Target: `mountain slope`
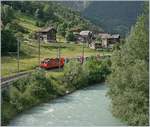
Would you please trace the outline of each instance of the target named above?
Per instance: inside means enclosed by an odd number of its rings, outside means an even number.
[[[64,25],[67,31],[68,30],[72,28],[88,29],[89,29],[95,26],[87,20],[82,17],[81,17],[80,13],[79,13],[56,2],[48,1],[41,2],[37,1],[3,1],[2,4],[2,10],[5,10],[9,7],[5,7],[7,6],[11,7],[14,11],[13,11],[15,16],[14,19],[10,19],[12,20],[8,22],[11,23],[15,19],[19,20],[18,19],[18,14],[20,19],[25,16],[31,18],[27,21],[30,21],[30,19],[33,19],[33,22],[28,22],[28,24],[31,24],[35,26],[33,29],[39,27],[53,26],[56,28],[60,25]],[[5,26],[8,23],[5,23],[2,15],[2,20]],[[25,22],[22,19],[21,23]],[[25,27],[28,25],[24,24]],[[6,12],[4,11],[3,11],[4,13]],[[28,28],[30,29],[29,26]]]
[[[101,1],[99,2],[97,1],[93,2],[82,12],[83,16],[87,18],[93,22],[94,23],[103,26],[103,27],[106,31],[116,33],[118,32],[123,35],[127,34],[127,33],[132,25],[136,22],[137,16],[141,13],[143,4],[143,2],[139,1],[121,1],[123,2],[115,1],[111,2],[105,1]]]
[[[102,27],[106,32],[114,33],[118,33],[124,36],[127,34],[133,24],[135,24],[137,17],[137,16],[141,14],[144,2],[140,1],[89,1],[84,4],[83,0],[82,2],[70,2],[66,1],[68,2],[63,2],[66,6],[70,6],[72,8],[81,12],[81,15],[89,20],[93,23],[97,25]],[[79,9],[79,7],[81,8],[83,9]]]
[[[61,1],[57,2],[65,6],[77,11],[80,12],[84,11],[91,3],[93,1]]]

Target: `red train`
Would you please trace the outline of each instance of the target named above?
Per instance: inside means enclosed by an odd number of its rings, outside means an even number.
[[[50,58],[52,59],[48,58],[46,58],[41,62],[40,67],[42,68],[49,69],[54,68],[58,68],[59,66],[62,67],[64,66],[65,60],[64,58],[60,58],[60,61],[59,58]],[[59,62],[60,62],[60,63],[59,64]]]

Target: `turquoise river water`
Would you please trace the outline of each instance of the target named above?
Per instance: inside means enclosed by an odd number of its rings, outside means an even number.
[[[109,98],[105,96],[107,91],[107,87],[106,84],[102,83],[102,84],[95,85],[75,92],[66,96],[53,100],[47,103],[44,103],[29,110],[24,112],[16,117],[11,121],[9,125],[12,126],[106,126],[104,125],[111,126],[118,126],[125,125],[125,124],[120,122],[119,120],[112,116],[110,109],[110,102]]]

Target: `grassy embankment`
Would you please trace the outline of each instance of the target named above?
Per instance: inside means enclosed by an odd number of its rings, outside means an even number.
[[[53,57],[54,59],[57,55],[57,49],[60,44],[61,48],[61,56],[64,57],[72,57],[81,56],[82,52],[82,45],[70,43],[66,43],[65,39],[62,37],[58,35],[57,36],[57,41],[60,43],[56,43],[46,44],[41,42],[41,60],[44,58],[48,57],[51,58]],[[23,71],[27,71],[33,69],[37,67],[39,63],[38,60],[38,42],[37,40],[29,39],[29,34],[24,34],[24,42],[21,42],[21,44],[20,51],[21,49],[20,58],[20,72]],[[1,73],[2,71],[2,76],[6,76],[14,74],[17,72],[17,55],[15,54],[10,53],[10,55],[8,56],[2,56],[1,60],[2,62],[2,68]],[[25,15],[21,15],[18,13],[16,21],[22,26],[29,31],[32,32],[37,31],[35,30],[41,29],[34,24],[36,24],[36,20],[33,18]],[[92,49],[85,47],[85,56],[89,56],[98,54],[99,52],[102,56],[104,52],[100,51],[96,51]],[[110,54],[110,52],[105,52],[105,54]]]

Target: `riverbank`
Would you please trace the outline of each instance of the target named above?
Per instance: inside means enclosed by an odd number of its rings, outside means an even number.
[[[30,83],[30,78],[32,78],[36,75],[33,74],[33,75],[29,77],[25,77],[27,78],[25,79],[22,78],[13,83],[13,85],[8,89],[4,91],[3,90],[2,97],[3,95],[2,112],[2,124],[3,126],[8,125],[11,120],[19,114],[27,110],[32,108],[33,107],[45,102],[47,102],[54,99],[59,97],[64,96],[67,94],[68,89],[66,88],[63,90],[60,85],[60,87],[54,86],[56,84],[53,84],[53,87],[57,88],[57,91],[58,93],[55,92],[55,94],[53,93],[54,94],[49,94],[49,96],[48,97],[43,99],[38,99],[35,103],[34,100],[31,100],[31,104],[27,105],[28,104],[23,104],[24,106],[26,105],[26,107],[22,107],[22,110],[21,107],[20,102],[18,102],[22,100],[18,99],[16,98],[20,96],[19,94],[20,90],[18,90],[18,86],[20,89],[21,86],[18,85],[22,84],[20,83],[23,82],[29,81]],[[55,74],[55,75],[51,77],[50,75],[50,78],[48,74],[48,76],[45,76],[49,79],[52,78],[51,80],[52,82],[53,78],[58,78],[62,74],[58,72],[56,73]],[[14,104],[10,103],[14,100],[15,97],[16,99],[18,104]],[[72,91],[73,93],[74,89],[69,89],[71,93]],[[22,98],[23,99],[22,102],[23,100],[24,102],[25,98]],[[30,97],[28,96],[26,97],[27,100],[27,97]],[[41,72],[39,73],[44,73],[42,72]],[[20,109],[19,107],[20,104]],[[38,73],[37,71],[36,73]],[[41,91],[40,89],[39,91]],[[31,96],[33,95],[29,95]],[[61,89],[58,89],[59,88]],[[17,95],[14,95],[15,94]],[[18,105],[18,108],[17,106]]]
[[[106,76],[109,72],[108,66],[108,62],[104,61],[99,62],[92,59],[91,61],[83,65],[74,61],[69,63],[64,67],[64,71],[62,72],[58,72],[57,74],[53,75],[48,75],[43,71],[38,71],[27,77],[23,79],[21,79],[13,83],[13,84],[7,91],[3,91],[2,95],[3,99],[2,108],[2,125],[7,125],[16,115],[37,105],[44,102],[52,100],[58,97],[63,96],[72,92],[78,89],[84,88],[90,85],[95,83],[104,81],[104,80]]]
[[[47,126],[51,127],[58,126],[110,126],[108,125],[115,126],[119,126],[126,125],[117,119],[113,117],[110,111],[110,107],[109,106],[110,102],[109,97],[105,96],[107,91],[107,84],[103,83],[97,83],[99,84],[94,84],[85,88],[78,90],[77,90],[71,94],[43,103],[28,110],[22,113],[17,116],[12,120],[10,122],[9,126]]]

